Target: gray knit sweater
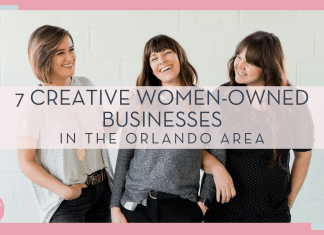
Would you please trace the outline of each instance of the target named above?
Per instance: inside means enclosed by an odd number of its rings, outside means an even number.
[[[188,199],[194,202],[198,202],[198,195],[201,163],[202,159],[202,149],[119,149],[114,179],[113,189],[110,207],[120,207],[120,204],[132,203],[131,210],[135,210],[136,206],[141,203],[146,205],[146,200],[150,191],[153,190],[179,195],[181,198]],[[215,197],[216,190],[212,175],[207,176],[199,196],[211,200]],[[225,150],[210,150],[208,151],[225,165],[226,154]]]

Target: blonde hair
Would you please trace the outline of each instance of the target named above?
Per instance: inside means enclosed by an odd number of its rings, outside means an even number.
[[[28,46],[28,58],[33,71],[36,77],[42,82],[49,84],[51,84],[50,77],[51,69],[51,65],[52,59],[55,53],[57,48],[61,43],[66,36],[70,37],[73,44],[73,38],[68,31],[62,28],[56,26],[44,25],[35,30],[32,34],[29,39]]]

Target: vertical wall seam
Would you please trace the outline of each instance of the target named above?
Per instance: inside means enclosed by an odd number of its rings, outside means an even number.
[[[60,17],[59,16],[60,20],[60,25],[62,25],[62,9],[59,13]]]
[[[179,17],[179,29],[181,30],[182,29],[181,25],[182,19],[181,20],[182,16],[182,12],[183,11],[179,10],[179,15],[178,13]]]
[[[92,52],[92,41],[91,32],[91,28],[88,28],[88,35],[89,43],[88,48],[89,46],[89,52],[88,59],[90,59]]]
[[[12,174],[14,175],[13,180],[14,180],[13,185],[13,189],[14,201],[17,201],[16,194],[15,190],[16,192],[16,174]]]
[[[122,59],[118,59],[119,63],[119,85],[123,85],[122,82],[122,69],[121,66],[122,68],[121,62],[122,64]]]
[[[318,47],[317,42],[317,36],[318,32],[315,32],[314,37],[314,55],[316,59],[318,55],[317,54],[317,45]]]
[[[3,83],[3,80],[2,82],[3,76],[3,69],[2,60],[2,56],[0,56],[0,87]]]
[[[242,29],[241,24],[241,12],[239,9],[238,14],[238,21],[239,29],[241,30]]]
[[[299,27],[300,23],[300,12],[298,9],[297,14],[297,30],[299,30],[300,26]]]
[[[297,69],[296,74],[297,74],[296,81],[296,82],[297,87],[300,83],[300,68],[299,70],[300,65],[300,61],[301,60],[297,59],[297,62],[296,71]]]
[[[119,28],[122,28],[122,12],[120,9],[119,14]]]

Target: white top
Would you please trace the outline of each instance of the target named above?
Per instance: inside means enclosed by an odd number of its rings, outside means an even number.
[[[86,182],[87,176],[101,169],[105,168],[108,174],[108,178],[110,189],[112,185],[112,168],[109,159],[108,151],[105,149],[85,149],[86,155],[82,162],[77,158],[77,149],[37,149],[35,158],[36,162],[55,178],[67,185],[77,184]],[[51,218],[64,199],[52,192],[30,181],[32,190],[35,198],[38,214],[40,218],[40,222],[49,222]],[[19,123],[18,136],[28,136],[40,139],[41,133],[39,133],[40,125],[44,125],[47,120],[39,120],[39,112],[35,108],[33,112],[29,111],[23,115],[20,115],[22,119]],[[94,86],[87,78],[73,76],[72,79],[71,86]],[[64,119],[71,119],[66,122],[70,123],[74,121],[78,126],[78,122],[81,122],[80,117],[73,117],[69,111],[69,108],[59,110],[66,110],[66,113],[61,113],[60,115],[65,118],[56,121],[62,122],[62,126],[64,126]],[[98,112],[91,112],[89,116],[101,126],[101,117]]]

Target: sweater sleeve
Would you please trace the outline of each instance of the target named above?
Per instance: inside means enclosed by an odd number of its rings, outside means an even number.
[[[215,183],[213,179],[213,175],[205,173],[204,174],[202,181],[200,194],[200,198],[206,198],[212,201],[216,194],[216,188]],[[224,149],[214,149],[210,150],[207,150],[215,157],[224,165],[225,165],[226,157],[226,150]]]
[[[125,190],[126,179],[126,175],[129,169],[131,160],[133,159],[135,153],[135,149],[120,149],[118,150],[116,166],[115,170],[113,187],[111,200],[110,207],[120,207],[120,202]],[[121,139],[120,145],[127,145],[126,137],[128,133],[136,133],[136,127],[124,126],[121,131],[121,135],[120,139]],[[126,111],[121,110],[120,108],[119,112],[123,112],[126,117],[126,112],[130,113],[136,110],[137,104],[137,100],[135,95],[129,101],[130,105],[126,109]]]
[[[110,205],[110,207],[120,207],[120,202],[122,197],[125,190],[126,176],[127,171],[129,170],[130,162],[134,156],[134,153],[135,149],[119,149],[118,153],[116,166],[114,178],[114,182],[113,187],[111,200]]]

